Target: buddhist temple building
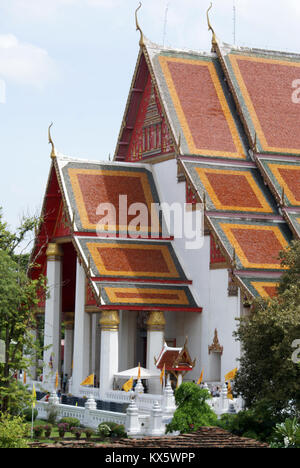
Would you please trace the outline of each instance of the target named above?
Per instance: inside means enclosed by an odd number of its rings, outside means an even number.
[[[39,315],[44,321],[44,358],[43,383],[50,386],[56,369],[72,378],[72,391],[75,395],[82,381],[93,372],[101,395],[112,388],[113,374],[140,365],[148,369],[156,369],[155,359],[163,359],[162,350],[176,349],[176,359],[181,354],[187,336],[191,367],[182,378],[197,381],[203,368],[205,382],[223,382],[225,373],[239,365],[240,345],[233,337],[237,318],[250,313],[249,299],[274,297],[283,270],[278,256],[300,232],[300,105],[293,94],[300,69],[300,54],[237,47],[222,43],[212,30],[212,52],[170,49],[153,43],[145,37],[137,22],[140,35],[139,52],[117,141],[113,161],[91,161],[62,155],[56,150],[50,134],[51,162],[42,212],[42,222],[36,237],[32,256],[37,264],[30,274],[34,278],[43,273],[48,279],[49,297],[40,304]],[[200,243],[193,244],[186,226],[197,222],[201,218]],[[64,359],[59,358],[62,324],[64,324]],[[160,206],[171,207],[169,219]]]

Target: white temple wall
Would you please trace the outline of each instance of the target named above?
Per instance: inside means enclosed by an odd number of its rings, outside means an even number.
[[[233,332],[237,326],[236,318],[240,316],[240,293],[238,290],[238,296],[233,296],[229,297],[227,292],[228,284],[228,271],[223,270],[210,270],[210,306],[207,314],[203,315],[208,317],[208,330],[210,330],[210,335],[206,334],[205,338],[207,341],[204,345],[203,354],[206,358],[207,363],[211,358],[211,354],[208,354],[208,347],[212,344],[214,336],[214,330],[217,329],[219,343],[223,348],[223,352],[221,356],[221,380],[224,380],[224,375],[238,365],[236,360],[240,355],[240,346],[233,336]]]
[[[177,255],[188,278],[193,281],[191,289],[198,303],[203,309],[202,313],[184,312],[176,312],[176,325],[174,320],[175,316],[173,312],[166,313],[167,320],[166,331],[166,338],[172,338],[176,327],[176,346],[184,345],[186,335],[188,338],[188,348],[192,359],[196,358],[196,364],[194,370],[188,373],[186,380],[198,380],[202,369],[204,369],[204,381],[212,380],[213,372],[218,356],[209,355],[208,346],[212,344],[215,329],[217,329],[220,345],[224,347],[220,365],[220,376],[223,381],[225,373],[237,366],[236,360],[240,353],[239,345],[232,336],[233,331],[236,327],[235,317],[240,316],[240,296],[228,297],[228,269],[210,270],[209,266],[210,260],[210,236],[204,236],[202,245],[195,249],[187,249],[186,239],[182,237],[175,237],[173,244]],[[177,165],[176,160],[171,160],[153,165],[153,171],[157,183],[157,187],[161,201],[171,204],[177,202],[183,207],[186,200],[186,190],[184,182],[177,182]],[[187,212],[185,220],[189,217],[195,217],[195,212]]]

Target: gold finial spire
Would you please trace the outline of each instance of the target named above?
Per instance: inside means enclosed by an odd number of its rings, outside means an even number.
[[[75,211],[73,208],[72,215],[72,221],[71,226],[72,224],[72,230],[74,230],[75,224]]]
[[[52,122],[49,127],[48,130],[48,136],[49,144],[51,144],[52,145],[51,156],[52,159],[56,158],[56,152],[55,147],[53,141],[51,137],[51,132],[50,132],[52,125],[53,127],[53,122]]]
[[[203,206],[205,212],[207,208],[206,196],[206,192],[204,189],[203,194]]]
[[[217,41],[214,29],[213,28],[211,25],[209,17],[209,12],[212,7],[212,3],[210,3],[210,7],[208,9],[206,14],[207,16],[208,31],[209,29],[212,33],[212,51],[214,51],[214,47],[217,43]]]
[[[180,131],[178,137],[177,148],[178,154],[181,154],[181,150],[180,152],[181,146],[181,133]]]
[[[138,10],[140,9],[142,5],[140,1],[138,6],[135,12],[136,29],[137,30],[140,32],[140,39],[139,44],[142,48],[144,45],[144,36],[142,31],[139,25],[137,15]]]
[[[257,140],[257,134],[255,131],[254,140],[252,151],[255,153],[258,153]]]
[[[281,203],[284,208],[285,206],[285,190],[283,186],[282,188],[281,199]]]
[[[237,265],[236,256],[236,250],[234,247],[233,252],[233,256],[232,265],[235,270]]]

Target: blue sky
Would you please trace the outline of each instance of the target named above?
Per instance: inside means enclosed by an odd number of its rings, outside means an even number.
[[[72,157],[100,160],[108,160],[108,154],[114,152],[138,52],[139,33],[135,29],[134,15],[138,0],[0,0],[0,204],[3,208],[4,218],[14,229],[23,214],[34,214],[40,211],[50,165],[50,148],[47,137],[49,123],[54,122],[52,133],[57,150]],[[214,0],[211,12],[211,21],[219,38],[225,42],[233,43],[233,3],[236,8],[236,41],[238,45],[300,52],[299,24],[300,20],[300,0]],[[145,35],[154,42],[168,46],[209,51],[211,36],[207,29],[206,14],[210,0],[143,0],[139,15],[139,21]],[[164,23],[167,8],[167,23],[164,37]]]

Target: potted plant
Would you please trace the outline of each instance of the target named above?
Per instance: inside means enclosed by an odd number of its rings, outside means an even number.
[[[59,420],[60,423],[65,423],[67,426],[67,431],[70,431],[72,427],[78,427],[80,426],[80,422],[79,419],[71,417],[65,417]]]
[[[33,426],[33,431],[35,439],[36,438],[40,438],[43,432],[43,426],[35,426],[34,428]]]
[[[46,438],[50,438],[52,429],[52,425],[46,425],[44,426],[45,436]]]
[[[87,439],[90,439],[91,437],[94,433],[93,429],[89,428],[85,428],[87,429],[84,429],[84,432]]]
[[[75,436],[76,440],[79,440],[81,436],[82,432],[82,429],[78,427],[73,427],[72,426],[71,431]]]
[[[64,438],[65,434],[69,428],[67,423],[59,423],[57,426],[60,438]]]

